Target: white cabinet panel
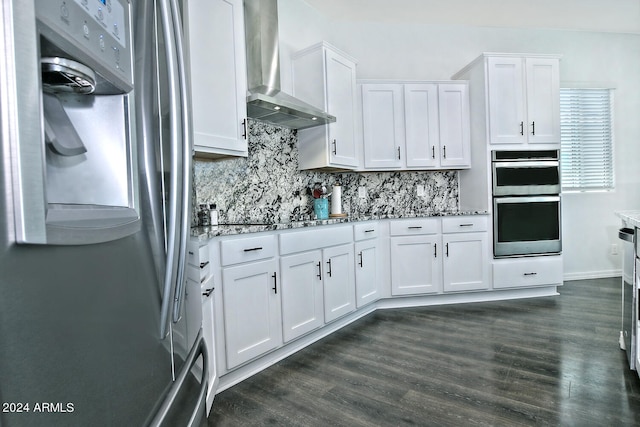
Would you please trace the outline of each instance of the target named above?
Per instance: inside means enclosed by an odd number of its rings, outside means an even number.
[[[523,63],[522,58],[498,57],[489,57],[487,61],[488,77],[488,91],[489,109],[488,113],[490,142],[495,144],[502,143],[521,143],[525,141],[524,132],[525,113],[523,71]]]
[[[247,89],[243,2],[239,0],[213,0],[207,1],[185,0],[184,5],[185,36],[188,54],[188,66],[190,74],[194,147],[196,154],[205,157],[234,156],[247,156],[246,123],[246,97]]]
[[[514,259],[508,259],[494,260],[493,265],[493,286],[495,289],[549,285],[561,285],[563,280],[563,265],[561,256],[544,256],[542,257],[529,257]]]
[[[528,143],[560,143],[559,82],[559,63],[558,59],[526,58],[527,94],[528,138]]]
[[[399,168],[402,164],[401,160],[402,148],[405,144],[403,110],[403,103],[402,86],[395,84],[363,84],[362,90],[363,139],[365,147],[364,152],[364,168],[379,169]]]
[[[439,166],[440,152],[440,142],[438,104],[438,84],[404,84],[404,104],[406,136],[406,167],[425,167],[430,168]]]
[[[278,288],[277,263],[274,259],[224,268],[222,273],[227,367],[231,369],[249,360],[275,348],[282,344],[281,306]]]
[[[325,265],[325,271],[323,275],[324,287],[324,300],[325,322],[330,322],[338,318],[355,310],[356,306],[355,301],[354,256],[353,244],[349,244],[323,249],[323,258]]]
[[[488,237],[486,232],[478,232],[474,233],[459,233],[443,235],[444,254],[443,259],[444,292],[458,291],[481,290],[489,288],[489,276],[490,270],[488,250]]]
[[[283,256],[280,260],[282,304],[282,316],[284,341],[287,342],[322,326],[324,322],[323,290],[322,275],[322,254],[319,250],[298,254]]]
[[[417,294],[438,293],[442,291],[442,276],[440,255],[442,251],[439,247],[440,235],[420,235],[418,236],[404,236],[392,237],[390,240],[391,258],[392,295],[404,295]]]
[[[470,166],[470,126],[468,85],[458,83],[438,84],[439,116],[439,139],[440,153],[438,165],[442,167],[461,168]]]
[[[293,95],[302,100],[336,117],[336,122],[327,125],[298,130],[299,169],[355,169],[359,164],[355,133],[356,117],[356,61],[327,43],[322,42],[292,55]]]
[[[378,268],[379,262],[379,252],[377,239],[355,242],[355,258],[356,303],[357,309],[376,300],[380,299],[379,278]]]

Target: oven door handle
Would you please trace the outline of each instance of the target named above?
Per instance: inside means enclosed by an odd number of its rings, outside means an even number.
[[[512,197],[494,197],[494,201],[496,204],[511,203],[525,203],[548,202],[560,202],[560,195],[554,195],[552,196],[534,196]]]
[[[494,169],[499,168],[507,168],[511,169],[522,168],[555,168],[559,167],[559,161],[555,160],[539,160],[535,161],[511,161],[507,162],[505,161],[493,162]]]

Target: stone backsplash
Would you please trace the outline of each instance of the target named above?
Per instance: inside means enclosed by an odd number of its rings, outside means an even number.
[[[249,131],[249,157],[213,161],[195,160],[194,165],[194,203],[217,203],[220,223],[278,223],[313,218],[313,197],[307,190],[316,183],[324,183],[329,190],[336,183],[342,184],[342,211],[353,217],[363,216],[388,215],[398,216],[458,210],[458,176],[456,171],[440,171],[341,173],[298,170],[298,156],[296,131],[250,120]],[[417,196],[416,188],[419,184],[425,187],[424,196]],[[358,198],[358,187],[366,188],[366,198]]]

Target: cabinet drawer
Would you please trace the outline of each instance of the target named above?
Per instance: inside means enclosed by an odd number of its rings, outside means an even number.
[[[549,256],[547,257],[530,257],[514,260],[510,259],[506,260],[498,260],[493,262],[493,285],[495,289],[506,288],[551,285],[561,285],[563,280],[563,267],[562,258],[557,256]]]
[[[370,239],[378,237],[378,222],[366,222],[364,223],[354,225],[354,240],[358,241]]]
[[[423,235],[440,233],[440,218],[413,218],[411,219],[398,219],[390,221],[390,233],[392,236],[413,235]]]
[[[209,247],[207,243],[203,243],[198,241],[189,241],[187,245],[187,263],[194,266],[199,267],[203,263],[209,262]]]
[[[227,240],[221,241],[221,264],[224,266],[263,259],[274,257],[276,254],[276,244],[274,235],[266,234],[260,236]]]
[[[203,263],[202,267],[195,266],[191,265],[187,265],[185,271],[186,269],[186,274],[188,279],[192,280],[198,283],[203,283],[207,278],[211,276],[210,273],[210,264],[207,260],[207,262]]]
[[[280,254],[284,255],[298,252],[302,252],[321,248],[334,246],[351,243],[353,239],[353,232],[351,226],[339,226],[324,226],[316,227],[312,230],[296,231],[280,235]]]
[[[442,233],[457,233],[472,232],[487,231],[487,226],[488,220],[486,215],[480,215],[476,216],[462,216],[442,217]]]

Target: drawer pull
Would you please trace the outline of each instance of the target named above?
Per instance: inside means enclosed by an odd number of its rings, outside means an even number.
[[[208,265],[209,263],[209,261],[204,262],[200,263],[200,268],[202,269]]]
[[[194,252],[190,251],[188,251],[189,256],[190,255],[194,255]]]
[[[272,276],[272,277],[274,280],[274,287],[271,289],[273,289],[275,294],[277,294],[277,274],[275,271]]]
[[[207,289],[201,294],[204,296],[209,297],[215,289],[214,287]]]
[[[374,232],[376,230],[374,229],[369,229],[367,230],[363,231],[366,233]]]
[[[434,243],[434,258],[437,258],[437,245],[438,244]]]
[[[538,274],[535,272],[531,272],[529,273],[525,273],[522,275],[527,276],[534,276]]]
[[[408,229],[422,229],[422,226],[409,226]]]
[[[254,247],[256,248],[252,248],[244,249],[244,252],[249,252],[262,250],[264,248],[262,247]]]
[[[206,276],[204,277],[202,277],[200,281],[201,284],[205,282],[208,277]]]
[[[318,261],[317,265],[318,269],[318,271],[317,276],[319,280],[322,280],[322,274],[321,265],[321,261]]]
[[[474,225],[473,223],[463,223],[465,224],[460,224],[459,227],[470,227]]]
[[[447,242],[445,245],[445,249],[446,257],[449,257],[449,245]]]
[[[331,259],[330,258],[327,262],[327,263],[329,267],[328,271],[327,273],[329,277],[332,277],[331,263]]]
[[[363,253],[361,250],[358,255],[359,257],[359,263],[358,263],[361,268],[363,268]]]

